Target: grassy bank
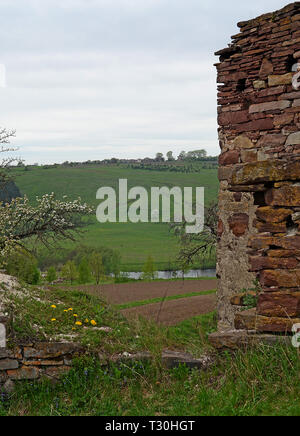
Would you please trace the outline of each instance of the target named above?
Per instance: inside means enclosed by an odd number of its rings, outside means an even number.
[[[65,416],[71,415],[126,416],[204,416],[227,415],[241,416],[272,415],[285,415],[298,416],[300,412],[299,398],[300,392],[299,372],[300,362],[297,349],[285,346],[269,347],[263,346],[234,353],[225,352],[217,354],[210,347],[207,340],[208,334],[216,330],[216,314],[212,313],[190,319],[172,327],[163,327],[142,319],[129,321],[123,318],[119,311],[107,305],[97,297],[88,296],[76,291],[50,290],[41,290],[30,288],[24,297],[13,295],[7,308],[14,306],[15,317],[13,326],[16,330],[15,341],[22,339],[30,340],[49,336],[75,334],[77,341],[86,345],[91,352],[96,350],[109,354],[150,350],[154,357],[152,363],[114,364],[104,367],[91,355],[75,360],[73,370],[54,385],[46,379],[41,383],[19,382],[12,397],[0,396],[0,416],[31,415]],[[212,355],[213,365],[206,371],[188,370],[185,366],[172,370],[164,369],[157,358],[163,349],[187,351],[198,357],[204,353]],[[95,327],[77,327],[73,330],[75,321],[73,317],[75,310],[79,320],[93,317],[98,326],[107,326],[112,329],[106,333],[97,331]],[[57,322],[50,322],[54,315]],[[66,308],[74,309],[65,313]]]

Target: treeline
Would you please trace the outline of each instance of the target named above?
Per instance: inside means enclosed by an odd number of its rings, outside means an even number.
[[[46,272],[42,272],[39,267],[37,259],[35,256],[24,249],[17,249],[6,259],[1,259],[1,266],[7,273],[16,277],[28,284],[35,285],[39,284],[45,281],[49,283],[66,281],[72,284],[75,283],[83,284],[94,283],[98,284],[107,277],[112,277],[116,278],[120,276],[121,260],[121,254],[115,250],[103,247],[96,249],[92,249],[89,247],[81,247],[70,252],[66,255],[63,263],[55,264],[48,266]]]
[[[198,172],[202,169],[207,169],[212,170],[217,169],[219,163],[215,162],[211,162],[207,163],[198,162],[195,164],[190,163],[182,164],[174,164],[167,162],[163,163],[140,163],[127,165],[127,169],[128,168],[139,170],[158,171],[164,171],[182,173],[191,173]]]
[[[108,165],[126,165],[134,167],[136,165],[145,165],[144,169],[152,169],[150,164],[155,165],[163,163],[169,166],[170,170],[176,172],[190,172],[186,170],[187,166],[179,169],[174,164],[190,163],[195,162],[203,164],[202,168],[213,169],[218,165],[218,157],[214,156],[208,156],[206,150],[202,149],[203,150],[183,151],[175,158],[173,151],[167,152],[165,156],[162,152],[157,152],[154,158],[146,157],[142,159],[121,159],[114,157],[110,159],[98,160],[90,160],[82,162],[78,162],[66,161],[61,164],[40,165],[37,163],[33,165],[26,165],[22,162],[18,163],[18,167],[23,167],[26,172],[36,167],[40,167],[46,170],[61,167],[74,167],[95,166],[99,165],[103,166]],[[165,167],[157,166],[158,170],[165,170]]]

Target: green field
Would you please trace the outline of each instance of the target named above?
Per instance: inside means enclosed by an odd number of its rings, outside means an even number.
[[[58,198],[66,195],[71,199],[81,198],[96,208],[99,203],[96,199],[96,193],[99,188],[105,186],[110,186],[117,189],[119,179],[128,179],[128,187],[139,186],[145,187],[149,192],[151,187],[172,186],[187,187],[205,187],[205,198],[206,204],[216,200],[218,187],[217,169],[203,169],[199,167],[199,171],[192,173],[176,173],[169,171],[152,171],[132,169],[115,165],[86,166],[74,168],[70,167],[62,167],[46,169],[35,167],[26,171],[22,168],[15,171],[16,182],[22,193],[27,195],[33,203],[36,197],[48,193],[55,192]],[[127,223],[113,223],[99,224],[94,217],[87,227],[85,233],[77,243],[67,242],[58,250],[52,253],[47,252],[43,248],[40,254],[41,259],[50,259],[54,263],[64,258],[66,252],[80,245],[95,247],[105,246],[120,251],[122,258],[122,269],[126,271],[140,271],[149,255],[154,258],[157,269],[163,269],[173,267],[179,248],[178,239],[170,233],[168,224],[141,223],[137,224]],[[203,266],[213,266],[213,261],[204,260]]]

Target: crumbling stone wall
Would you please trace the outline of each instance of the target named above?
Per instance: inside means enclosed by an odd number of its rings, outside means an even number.
[[[220,280],[218,295],[219,324],[220,330],[234,327],[265,332],[287,332],[300,317],[300,98],[300,78],[298,83],[297,61],[300,65],[300,2],[295,2],[280,10],[239,24],[240,33],[232,37],[232,42],[229,47],[216,53],[221,59],[216,65],[218,73],[218,116],[220,145],[221,149],[219,175],[220,182],[219,205],[220,210],[218,256],[218,273]],[[261,289],[257,309],[241,312],[237,304],[242,304],[241,298],[232,298],[244,288],[251,288],[257,278]]]

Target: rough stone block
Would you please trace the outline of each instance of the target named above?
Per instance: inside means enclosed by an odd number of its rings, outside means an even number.
[[[258,218],[266,223],[280,223],[286,220],[293,213],[291,209],[281,208],[275,208],[268,206],[264,207],[257,208],[256,215]]]
[[[287,185],[277,189],[272,189],[268,190],[265,194],[265,200],[267,205],[274,206],[293,206],[295,207],[300,206],[300,185]]]
[[[287,333],[292,332],[292,327],[296,324],[300,324],[300,319],[296,318],[267,317],[263,316],[257,314],[256,309],[250,309],[252,310],[241,312],[236,314],[235,319],[235,328],[238,330],[244,330],[262,332]]]
[[[251,271],[257,271],[273,269],[294,269],[298,267],[299,263],[300,262],[296,259],[292,258],[279,258],[264,256],[252,256],[251,258],[250,256]]]
[[[300,317],[300,292],[296,293],[289,293],[283,292],[281,293],[275,293],[261,294],[258,299],[257,313],[264,316],[289,318],[294,317]]]
[[[283,110],[288,108],[291,106],[291,102],[288,100],[280,100],[282,101],[265,102],[267,103],[254,104],[250,106],[249,111],[250,114],[263,112],[270,111]]]
[[[242,165],[237,165],[232,171],[232,176],[229,182],[233,185],[243,185],[266,182],[274,182],[283,181],[287,179],[290,180],[300,180],[300,160],[296,160],[289,162],[275,159],[273,160],[263,161],[255,163],[249,163]]]
[[[268,78],[268,83],[270,87],[274,86],[283,85],[290,85],[292,82],[292,78],[293,80],[294,73],[286,73],[288,74],[280,75],[270,75]]]
[[[248,229],[249,227],[249,217],[247,214],[241,213],[237,213],[239,214],[234,214],[229,218],[228,222],[230,230],[232,231],[235,236],[240,237],[244,235]]]
[[[288,270],[280,269],[278,270],[266,270],[261,272],[260,279],[262,286],[274,287],[285,288],[289,288],[300,287],[300,270]]]

